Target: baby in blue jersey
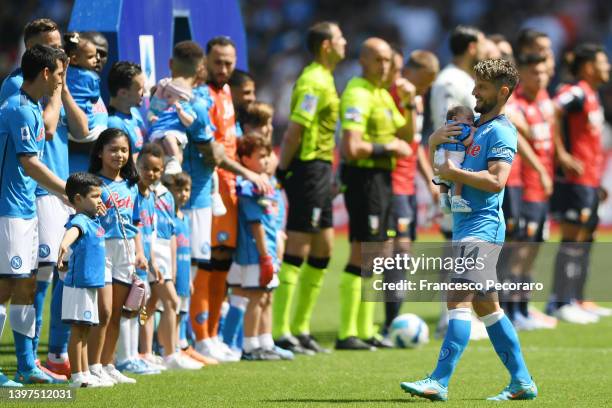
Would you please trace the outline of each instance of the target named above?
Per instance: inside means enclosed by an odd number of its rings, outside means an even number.
[[[471,146],[475,129],[474,126],[474,113],[469,107],[463,106],[456,106],[448,110],[447,115],[447,124],[453,124],[461,126],[462,130],[462,134],[450,137],[457,140],[457,143],[444,143],[438,146],[434,156],[434,167],[442,166],[446,161],[447,157],[458,167],[461,167],[465,157],[467,147]],[[440,208],[444,213],[457,212],[472,212],[468,201],[462,198],[462,183],[453,183],[435,176],[433,182],[440,186]],[[452,196],[448,196],[452,187],[453,191]]]
[[[176,174],[182,172],[182,152],[188,141],[186,133],[187,128],[195,121],[195,115],[190,104],[193,94],[191,85],[182,77],[166,78],[160,80],[152,97],[148,114],[148,119],[152,123],[150,141],[162,144],[166,157],[166,174]]]
[[[65,49],[66,53],[70,58],[70,64],[67,70],[66,78],[66,82],[75,102],[83,112],[87,115],[89,134],[86,139],[79,142],[96,140],[100,133],[107,128],[108,116],[107,110],[102,100],[100,92],[100,78],[96,71],[99,61],[99,55],[95,45],[92,41],[81,36],[76,32],[72,32],[64,34]]]
[[[62,296],[62,321],[71,325],[70,343],[68,350],[70,365],[72,372],[70,385],[74,387],[96,386],[97,381],[90,376],[87,355],[87,342],[90,327],[99,323],[97,289],[105,286],[105,230],[101,225],[97,215],[102,205],[101,194],[102,181],[97,177],[88,173],[73,173],[66,182],[66,193],[71,203],[76,208],[76,214],[72,216],[66,225],[66,231],[60,246],[57,265],[59,270],[67,270]],[[64,258],[70,246],[72,251],[67,269],[64,265]]]

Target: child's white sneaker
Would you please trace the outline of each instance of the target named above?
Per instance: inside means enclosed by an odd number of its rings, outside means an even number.
[[[166,159],[164,174],[168,175],[172,175],[177,174],[182,172],[182,167],[180,163],[176,157],[167,156]]]
[[[469,206],[469,202],[464,199],[460,196],[453,196],[451,200],[451,210],[454,214],[455,212],[462,213],[468,213],[472,211],[471,207]]]
[[[451,212],[451,203],[450,199],[449,194],[445,193],[440,193],[439,199],[439,203],[440,209],[444,214],[450,214]]]

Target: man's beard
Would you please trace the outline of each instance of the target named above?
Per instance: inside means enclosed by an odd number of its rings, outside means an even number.
[[[492,110],[495,107],[496,103],[492,102],[487,103],[487,101],[483,101],[480,105],[477,104],[474,110],[479,113],[482,114],[486,114]]]

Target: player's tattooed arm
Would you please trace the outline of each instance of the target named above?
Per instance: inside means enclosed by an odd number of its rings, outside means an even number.
[[[282,140],[280,155],[279,169],[286,170],[289,166],[295,155],[299,149],[304,128],[303,126],[291,120]]]

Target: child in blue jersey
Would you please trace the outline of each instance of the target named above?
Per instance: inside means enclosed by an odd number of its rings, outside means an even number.
[[[457,124],[462,127],[462,134],[451,137],[457,140],[457,143],[446,143],[442,144],[436,149],[434,157],[434,166],[439,166],[445,163],[447,156],[456,166],[460,167],[464,160],[467,147],[471,145],[475,128],[474,127],[474,113],[469,107],[463,106],[455,106],[447,111],[447,124]],[[433,182],[440,186],[440,200],[439,202],[441,210],[446,213],[455,212],[472,212],[468,202],[462,198],[462,188],[463,184],[459,182],[453,183],[435,176]],[[453,189],[453,194],[449,197],[451,185]]]
[[[90,40],[82,37],[76,32],[71,32],[64,35],[65,48],[66,52],[70,58],[70,64],[67,70],[66,79],[67,85],[76,103],[79,107],[87,116],[88,122],[89,134],[85,139],[81,139],[80,142],[91,141],[95,140],[103,130],[107,128],[108,114],[100,93],[100,78],[95,69],[99,62],[99,55],[94,43]]]
[[[71,387],[97,387],[102,385],[97,377],[91,376],[89,372],[87,349],[89,329],[99,323],[98,315],[97,288],[104,287],[105,244],[104,239],[105,231],[96,215],[102,203],[101,196],[102,181],[96,176],[86,173],[74,173],[67,179],[66,190],[68,198],[76,210],[76,214],[71,216],[66,226],[66,231],[59,248],[58,261],[58,270],[67,271],[64,281],[62,305],[62,321],[71,325],[71,331],[68,352],[71,369]],[[67,269],[64,267],[63,260],[70,247],[72,251]]]
[[[283,357],[275,347],[271,332],[271,314],[272,290],[279,284],[276,276],[277,266],[278,202],[275,194],[263,196],[251,182],[239,177],[237,181],[237,189],[239,213],[238,238],[236,253],[228,277],[228,282],[232,287],[232,293],[248,299],[244,320],[244,337],[242,358],[248,360],[279,360]],[[240,138],[237,151],[243,166],[259,174],[265,174],[269,166],[271,144],[260,134],[252,133]]]
[[[103,382],[126,383],[135,383],[134,379],[124,376],[113,365],[123,307],[135,274],[134,266],[141,269],[148,269],[147,261],[145,257],[140,234],[138,230],[139,218],[137,182],[139,178],[132,156],[129,139],[126,133],[118,129],[112,128],[103,131],[92,148],[90,163],[90,173],[99,175],[103,182],[102,197],[107,213],[100,221],[106,232],[105,236],[106,256],[105,279],[106,287],[98,289],[100,310],[100,325],[93,329],[90,336],[93,346],[89,353],[89,358],[93,363],[90,367],[91,373]],[[130,337],[138,339],[138,319],[130,314]],[[131,350],[130,355],[138,354]]]

